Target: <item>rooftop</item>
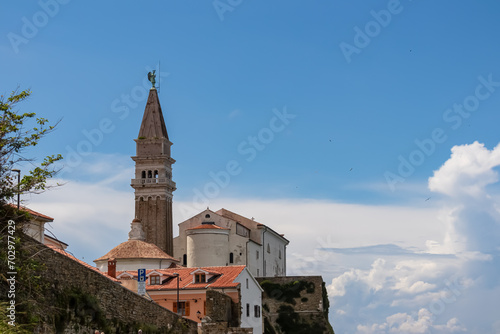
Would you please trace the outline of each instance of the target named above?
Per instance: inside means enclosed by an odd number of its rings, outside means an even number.
[[[20,206],[20,210],[28,213],[36,218],[41,218],[44,220],[51,221],[51,222],[55,219],[51,217],[38,212],[28,208],[24,206]],[[12,204],[8,204],[12,207],[18,208],[17,207],[17,205]]]
[[[179,261],[166,253],[157,246],[153,244],[140,240],[129,240],[122,243],[115,247],[110,251],[106,254],[93,261],[106,261],[111,258],[120,259],[161,259],[168,260],[173,262],[177,262]]]
[[[221,267],[210,267],[188,268],[183,267],[167,269],[146,270],[146,276],[153,272],[158,273],[162,275],[162,284],[158,285],[147,285],[146,290],[177,290],[177,279],[175,274],[179,274],[179,289],[196,289],[219,288],[236,288],[240,283],[234,281],[241,273],[245,268],[245,266],[225,266]],[[199,272],[202,270],[215,276],[209,282],[199,283],[193,283],[193,273]],[[137,271],[120,271],[116,273],[117,277],[121,274],[127,273],[137,278]]]

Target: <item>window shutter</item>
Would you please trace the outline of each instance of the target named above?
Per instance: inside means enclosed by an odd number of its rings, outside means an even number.
[[[186,301],[185,304],[185,315],[188,316],[190,315],[190,302]]]
[[[176,313],[177,313],[177,302],[173,302],[173,312]]]

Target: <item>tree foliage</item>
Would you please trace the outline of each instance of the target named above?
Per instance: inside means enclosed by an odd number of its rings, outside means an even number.
[[[39,117],[33,112],[20,112],[15,109],[17,104],[25,100],[30,96],[31,92],[28,90],[21,91],[17,90],[11,93],[7,98],[0,96],[0,182],[0,204],[5,204],[15,196],[18,190],[16,182],[17,174],[11,170],[21,163],[28,162],[33,163],[34,159],[28,158],[24,156],[25,150],[31,147],[37,146],[42,138],[54,130],[56,125],[50,125],[47,119]],[[54,163],[62,159],[62,155],[58,154],[45,157],[45,159],[24,175],[19,185],[19,191],[22,193],[45,191],[47,179],[51,178],[58,171],[54,169]]]
[[[41,139],[54,130],[56,125],[49,125],[48,119],[37,117],[34,112],[21,112],[15,109],[18,103],[24,101],[30,96],[31,92],[26,90],[20,92],[16,89],[6,98],[0,95],[0,242],[1,246],[0,251],[0,305],[3,310],[6,304],[11,301],[7,297],[8,283],[8,272],[16,272],[15,278],[16,286],[15,295],[16,327],[9,325],[6,312],[0,312],[0,333],[27,333],[32,332],[36,325],[42,322],[45,313],[51,307],[44,302],[44,292],[48,283],[42,280],[40,274],[43,270],[43,265],[34,259],[25,242],[27,236],[22,232],[26,223],[32,218],[25,210],[18,211],[15,206],[8,205],[18,193],[37,193],[46,189],[48,179],[55,175],[54,163],[62,159],[62,155],[54,155],[48,156],[40,163],[36,164],[34,159],[25,156],[26,152],[31,148],[38,145]],[[17,173],[12,171],[12,168],[25,169],[28,163],[32,166],[31,170],[27,171],[18,185],[17,178]],[[7,250],[13,248],[15,253],[14,261],[7,265],[9,256]],[[14,233],[6,228],[9,220],[15,221],[15,229]]]

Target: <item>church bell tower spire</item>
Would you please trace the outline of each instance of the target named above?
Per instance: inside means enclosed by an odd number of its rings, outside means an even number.
[[[177,189],[175,184],[172,180],[172,165],[175,161],[171,156],[171,143],[169,139],[157,92],[154,86],[155,74],[150,72],[147,78],[152,82],[153,86],[150,90],[138,136],[136,140],[136,156],[131,157],[135,163],[135,176],[131,184],[135,191],[135,216],[142,221],[145,237],[145,241],[156,245],[168,254],[173,255],[172,205],[173,192]]]

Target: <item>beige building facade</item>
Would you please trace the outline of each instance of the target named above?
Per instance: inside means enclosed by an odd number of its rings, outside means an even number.
[[[215,212],[208,209],[179,224],[179,236],[174,239],[174,257],[184,266],[220,266],[243,265],[247,266],[252,275],[256,277],[275,276],[286,276],[286,248],[289,242],[284,236],[276,232],[269,227],[254,220],[247,218],[225,209]]]

